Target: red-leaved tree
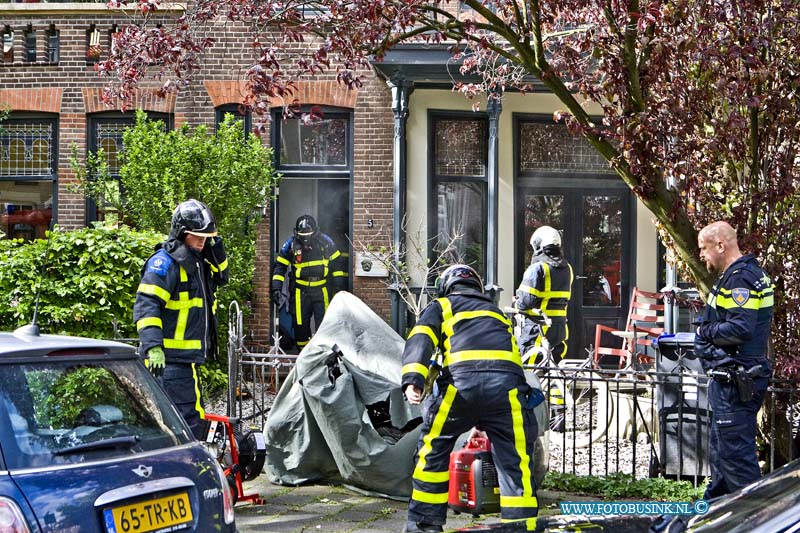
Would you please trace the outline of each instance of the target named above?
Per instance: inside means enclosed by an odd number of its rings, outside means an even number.
[[[164,93],[177,90],[201,67],[203,52],[214,45],[215,29],[227,22],[241,23],[252,30],[253,62],[247,73],[249,103],[255,112],[266,117],[270,99],[292,100],[293,81],[334,69],[341,84],[357,87],[368,73],[369,60],[409,41],[450,42],[464,73],[481,73],[482,83],[456,85],[467,97],[514,88],[525,90],[525,77],[534,76],[558,97],[565,108],[554,117],[585,136],[652,213],[666,243],[677,256],[681,267],[705,294],[714,281],[697,256],[696,230],[711,221],[723,218],[739,229],[741,248],[757,254],[776,284],[774,337],[779,373],[786,376],[800,375],[800,347],[796,341],[800,323],[800,189],[800,4],[794,0],[468,0],[461,2],[405,0],[199,0],[171,24],[154,25],[159,1],[138,1],[139,19],[118,33],[111,57],[99,65],[100,72],[110,77],[106,99],[130,99],[138,82],[150,74],[161,80]],[[585,111],[584,99],[600,105],[603,119],[596,121]]]

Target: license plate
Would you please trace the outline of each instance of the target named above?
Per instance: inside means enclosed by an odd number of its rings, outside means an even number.
[[[174,495],[145,501],[130,505],[112,508],[104,511],[107,533],[142,533],[155,531],[164,533],[177,530],[194,520],[187,493],[181,493]]]

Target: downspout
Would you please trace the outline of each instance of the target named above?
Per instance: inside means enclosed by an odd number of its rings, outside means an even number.
[[[502,91],[497,91],[489,95],[487,107],[489,126],[489,132],[487,160],[488,204],[487,225],[486,289],[496,303],[499,298],[499,294],[502,288],[497,285],[498,279],[498,210],[499,180],[499,138],[498,133],[499,119],[502,109]]]
[[[394,77],[386,83],[391,87],[392,97],[392,109],[394,117],[393,164],[393,246],[395,264],[399,264],[402,259],[402,251],[405,246],[405,231],[403,223],[406,214],[407,182],[407,149],[406,124],[409,112],[409,97],[413,89],[413,83],[400,77]],[[391,324],[393,329],[405,339],[406,326],[406,309],[397,290],[392,290],[391,295]],[[395,279],[392,284],[400,282]]]

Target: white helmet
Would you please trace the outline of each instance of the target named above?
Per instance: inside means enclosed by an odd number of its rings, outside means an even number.
[[[549,226],[541,226],[531,235],[530,244],[532,247],[535,254],[538,254],[541,250],[547,246],[552,245],[559,247],[561,247],[561,236],[557,230]]]

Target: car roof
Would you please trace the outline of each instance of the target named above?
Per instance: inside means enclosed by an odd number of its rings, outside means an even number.
[[[130,345],[113,341],[72,336],[39,334],[35,329],[29,326],[20,328],[13,332],[0,332],[0,363],[21,359],[40,359],[48,356],[69,355],[93,357],[131,358],[136,356],[136,348]]]

